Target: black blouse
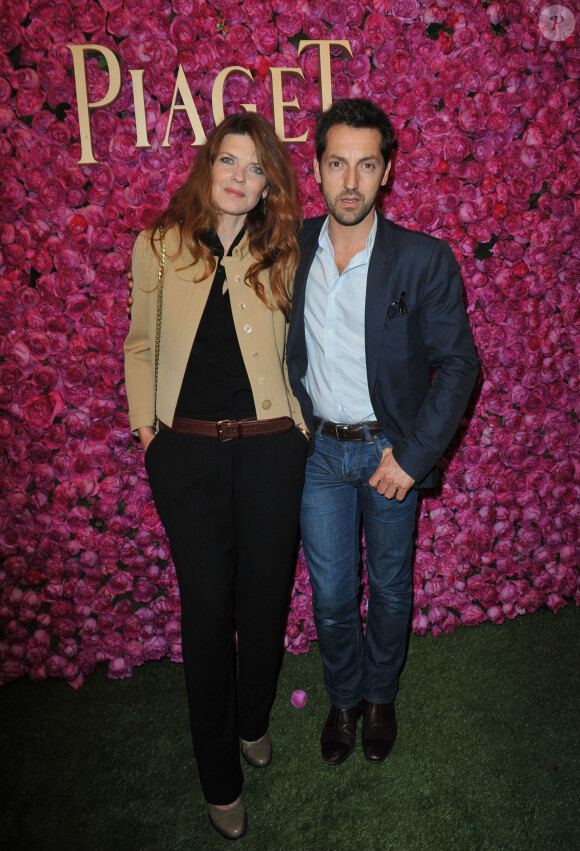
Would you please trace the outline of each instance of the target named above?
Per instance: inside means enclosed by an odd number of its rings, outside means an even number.
[[[237,419],[256,416],[253,395],[237,337],[231,309],[229,288],[223,294],[223,286],[226,280],[225,270],[220,261],[224,255],[224,249],[216,233],[208,234],[207,245],[218,260],[218,264],[210,293],[192,347],[174,416],[204,420]],[[228,257],[244,236],[245,229],[241,230],[230,248]]]

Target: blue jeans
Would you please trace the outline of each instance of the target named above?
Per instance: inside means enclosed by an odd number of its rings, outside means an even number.
[[[373,703],[387,703],[394,700],[405,652],[412,597],[412,563],[417,491],[410,491],[402,503],[387,499],[369,486],[369,479],[381,460],[383,448],[391,445],[382,434],[363,441],[341,441],[320,434],[317,430],[313,454],[308,459],[301,508],[301,535],[312,587],[314,616],[323,664],[325,684],[332,704],[340,708],[353,708],[361,698]],[[366,633],[363,637],[359,605],[360,532],[361,516],[365,532],[369,593]]]

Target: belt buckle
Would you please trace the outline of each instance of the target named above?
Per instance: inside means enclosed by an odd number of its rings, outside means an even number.
[[[348,432],[348,428],[349,428],[348,424],[335,424],[335,435],[337,440],[341,441],[348,440],[349,435]]]
[[[232,440],[232,437],[226,437],[223,432],[223,428],[224,424],[232,424],[237,421],[229,419],[225,419],[217,422],[217,436],[221,442],[227,442]]]

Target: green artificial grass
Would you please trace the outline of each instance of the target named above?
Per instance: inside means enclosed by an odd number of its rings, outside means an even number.
[[[305,656],[285,656],[270,730],[274,743],[274,762],[264,770],[245,766],[244,796],[250,821],[247,835],[236,843],[242,851],[372,851],[391,848],[395,851],[566,850],[580,849],[578,790],[580,663],[580,610],[570,605],[555,616],[548,609],[498,625],[486,624],[433,638],[412,636],[397,703],[399,737],[391,755],[382,766],[366,763],[360,747],[341,767],[324,766],[319,755],[319,737],[328,709],[317,645]],[[209,824],[191,750],[182,666],[165,661],[147,663],[125,681],[108,680],[102,667],[76,692],[64,682],[53,680],[40,684],[22,680],[0,689],[0,795],[0,848],[4,851],[166,851],[223,849],[229,845]],[[289,703],[293,689],[307,691],[307,705],[299,711]]]

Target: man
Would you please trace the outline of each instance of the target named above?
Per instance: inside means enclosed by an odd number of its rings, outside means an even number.
[[[394,701],[404,657],[412,596],[411,567],[418,487],[433,487],[438,480],[437,463],[457,429],[475,381],[478,366],[462,300],[462,281],[450,247],[442,241],[400,228],[376,213],[375,202],[389,175],[394,128],[381,109],[362,99],[342,99],[317,118],[314,171],[328,209],[328,216],[306,221],[301,237],[301,259],[296,278],[287,353],[290,381],[310,431],[311,443],[301,510],[301,534],[312,586],[314,615],[331,709],[321,734],[322,759],[329,764],[341,764],[354,749],[357,719],[362,714],[362,744],[367,761],[383,762],[397,737]],[[368,611],[364,638],[359,610],[360,518],[365,531],[369,592]]]

